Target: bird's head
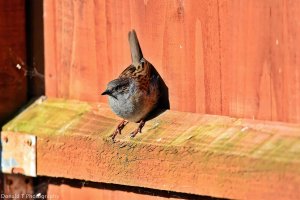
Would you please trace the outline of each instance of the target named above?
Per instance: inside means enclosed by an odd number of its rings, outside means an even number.
[[[118,96],[123,94],[129,91],[130,83],[129,79],[127,78],[121,78],[113,80],[108,83],[107,88],[101,95],[108,95],[116,99],[118,99]]]

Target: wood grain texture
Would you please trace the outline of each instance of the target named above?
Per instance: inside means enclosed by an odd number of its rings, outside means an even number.
[[[170,105],[172,110],[225,115],[240,117],[289,122],[300,122],[300,59],[298,45],[300,41],[300,8],[296,0],[255,0],[251,1],[235,0],[231,1],[223,0],[191,0],[187,1],[179,0],[156,1],[150,0],[134,0],[76,1],[57,0],[46,1],[44,6],[45,16],[46,94],[51,97],[60,97],[94,101],[106,102],[106,98],[98,95],[106,86],[107,82],[115,78],[126,67],[130,64],[130,55],[127,34],[132,28],[136,29],[145,56],[157,69],[162,76],[169,88]]]
[[[0,0],[0,125],[9,119],[12,115],[15,112],[26,102],[27,98],[27,79],[25,75],[23,70],[18,70],[16,67],[17,64],[22,64],[17,57],[18,57],[24,62],[26,53],[25,48],[25,2],[22,0],[12,0],[10,1]]]
[[[263,119],[293,122],[300,122],[300,61],[300,54],[297,45],[300,41],[299,30],[300,32],[300,16],[297,1],[288,0],[262,1],[246,1],[242,3],[239,1],[219,1],[220,10],[221,40],[222,64],[225,68],[222,72],[222,100],[222,114]]]
[[[37,136],[37,174],[43,176],[73,178],[97,182],[111,183],[151,188],[155,189],[237,199],[299,199],[300,181],[300,125],[240,119],[221,116],[197,114],[172,111],[167,111],[146,123],[142,134],[138,134],[135,139],[130,139],[129,133],[137,127],[137,123],[131,123],[126,126],[121,135],[117,135],[117,142],[113,144],[109,136],[114,130],[119,120],[111,111],[106,104],[85,102],[57,99],[44,100],[40,99],[14,119],[4,126],[3,131],[10,134],[21,133],[29,133]]]

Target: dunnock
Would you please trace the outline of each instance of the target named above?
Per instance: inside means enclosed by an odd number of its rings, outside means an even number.
[[[143,56],[138,40],[135,30],[131,30],[128,35],[129,39],[130,48],[131,52],[132,64],[128,67],[121,73],[117,79],[113,80],[108,83],[107,88],[101,95],[108,95],[109,104],[114,113],[124,119],[117,127],[111,136],[114,141],[117,134],[121,134],[121,131],[129,121],[132,122],[139,122],[139,125],[137,129],[131,133],[131,137],[135,137],[137,133],[141,131],[145,123],[145,119],[148,115],[155,107],[158,101],[160,95],[159,86],[158,82],[160,77],[159,76],[151,63],[148,62]]]

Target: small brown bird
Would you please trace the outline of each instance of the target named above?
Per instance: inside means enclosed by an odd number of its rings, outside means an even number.
[[[130,47],[131,52],[132,64],[128,67],[121,73],[117,79],[113,80],[108,83],[107,88],[101,95],[108,95],[109,104],[114,113],[124,119],[117,127],[111,136],[114,142],[117,134],[121,134],[121,131],[129,121],[132,122],[139,122],[139,125],[137,129],[131,133],[131,137],[135,137],[137,133],[141,132],[142,129],[145,123],[145,119],[151,111],[155,108],[158,101],[160,95],[159,86],[158,82],[160,78],[158,74],[152,64],[147,61],[143,56],[138,40],[135,30],[131,30],[128,35]]]

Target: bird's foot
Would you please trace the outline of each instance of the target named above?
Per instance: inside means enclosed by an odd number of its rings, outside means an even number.
[[[139,133],[141,133],[142,129],[145,124],[146,123],[142,120],[141,120],[137,129],[130,134],[130,137],[133,138]]]
[[[115,138],[119,133],[120,135],[122,130],[126,125],[127,123],[128,125],[128,121],[126,120],[121,121],[120,123],[117,127],[115,131],[114,131],[112,135],[109,136],[112,138],[113,142],[115,142]]]

